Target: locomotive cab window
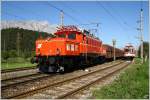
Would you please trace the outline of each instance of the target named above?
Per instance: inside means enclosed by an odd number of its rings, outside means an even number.
[[[125,49],[125,52],[129,52],[129,49]]]
[[[68,38],[71,39],[76,39],[76,34],[74,33],[70,33],[69,35],[68,33]]]
[[[57,36],[61,38],[66,38],[66,34],[58,34]]]

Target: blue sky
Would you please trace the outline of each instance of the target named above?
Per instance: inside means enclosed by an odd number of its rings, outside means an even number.
[[[136,46],[139,45],[139,41],[136,37],[140,34],[139,33],[136,29],[140,25],[136,22],[138,21],[140,17],[140,9],[143,8],[144,26],[144,40],[147,41],[149,40],[148,29],[148,20],[149,22],[148,15],[148,6],[149,6],[147,1],[139,2],[141,1],[65,1],[61,2],[55,1],[41,1],[43,2],[37,1],[3,1],[2,3],[2,7],[1,11],[2,11],[1,19],[4,20],[42,20],[47,20],[49,23],[54,24],[59,24],[60,22],[60,11],[58,10],[62,10],[65,12],[64,19],[64,24],[67,25],[77,25],[93,23],[100,23],[98,27],[95,27],[97,26],[93,24],[87,25],[82,25],[83,28],[90,29],[98,29],[98,32],[94,32],[94,34],[100,38],[105,44],[112,44],[112,39],[116,39],[117,41],[117,47],[122,48],[123,48],[126,43],[131,43]]]

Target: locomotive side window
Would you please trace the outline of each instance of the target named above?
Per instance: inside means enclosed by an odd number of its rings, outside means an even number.
[[[70,33],[69,35],[68,33],[68,38],[71,39],[76,39],[76,34],[74,33]]]
[[[58,34],[58,37],[65,38],[67,36],[64,34]]]
[[[70,50],[70,44],[66,44],[66,49],[67,51]]]

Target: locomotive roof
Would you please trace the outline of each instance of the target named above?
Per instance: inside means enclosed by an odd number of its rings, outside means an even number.
[[[61,34],[63,32],[67,32],[71,31],[72,32],[76,32],[76,33],[85,35],[95,39],[100,40],[98,37],[94,36],[94,34],[92,34],[88,31],[84,29],[82,30],[78,29],[77,27],[73,25],[68,25],[70,26],[66,26],[58,27],[58,28],[57,32],[54,34]]]
[[[93,34],[92,34],[88,31],[84,29],[82,32],[83,33],[88,36],[98,40],[101,40]]]
[[[59,26],[56,33],[67,31],[68,31],[81,32],[76,26],[72,25],[68,26],[64,26],[60,27]]]

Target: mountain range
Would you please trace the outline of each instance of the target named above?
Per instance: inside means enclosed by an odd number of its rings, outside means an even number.
[[[20,28],[34,31],[45,32],[53,34],[55,31],[56,33],[56,30],[58,26],[59,25],[53,24],[51,24],[47,21],[37,21],[33,20],[23,21],[9,20],[11,21],[6,20],[5,21],[1,21],[1,27],[2,29],[13,28]]]

